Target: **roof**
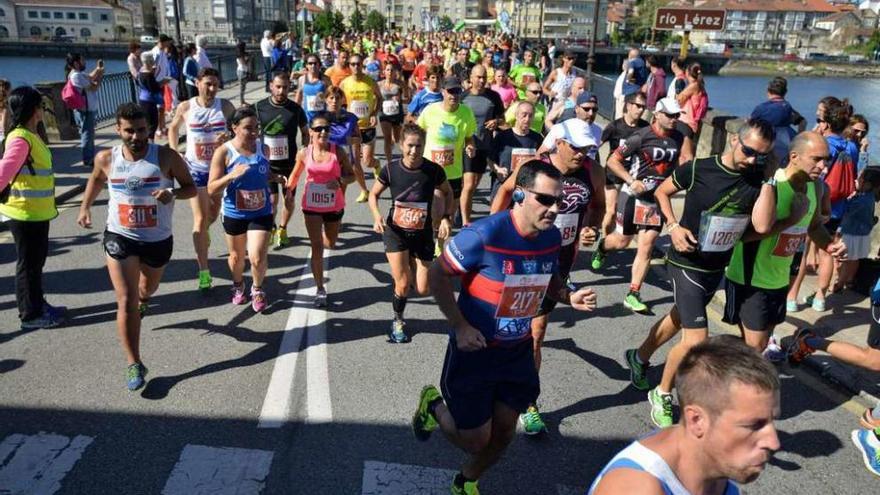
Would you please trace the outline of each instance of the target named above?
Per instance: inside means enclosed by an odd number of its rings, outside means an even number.
[[[723,9],[729,11],[758,11],[775,12],[782,11],[805,12],[816,12],[833,13],[838,10],[825,0],[696,0],[692,5],[690,2],[674,1],[667,5],[670,7],[679,6],[693,8],[708,8]]]
[[[303,6],[308,12],[315,13],[320,13],[324,11],[324,9],[314,4],[310,3],[303,3],[305,4],[300,4],[300,7],[296,10],[302,10]]]
[[[616,23],[621,24],[625,21],[626,16],[627,6],[623,3],[618,2],[610,4],[607,10],[606,14],[606,18],[608,22]]]
[[[817,19],[815,22],[837,22],[841,20],[850,15],[851,15],[857,18],[857,15],[849,11],[839,12]]]
[[[10,2],[16,5],[27,6],[60,7],[98,8],[113,8],[110,4],[101,0],[10,0]]]

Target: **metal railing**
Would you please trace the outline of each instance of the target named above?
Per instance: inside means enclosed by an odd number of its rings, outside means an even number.
[[[593,72],[590,76],[589,87],[591,92],[597,97],[600,115],[610,121],[614,119],[615,101],[613,94],[614,87],[616,80],[607,76],[601,75]]]

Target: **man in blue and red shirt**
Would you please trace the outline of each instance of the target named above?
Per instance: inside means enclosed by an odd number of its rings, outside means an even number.
[[[450,441],[467,452],[469,457],[453,481],[452,494],[476,493],[477,479],[498,460],[514,436],[518,416],[537,400],[540,388],[532,350],[531,319],[538,314],[544,296],[572,305],[578,311],[591,311],[596,306],[596,296],[591,289],[570,290],[558,274],[558,260],[562,237],[554,222],[564,201],[560,172],[553,165],[535,159],[522,165],[516,179],[512,208],[477,221],[465,228],[446,245],[442,257],[433,263],[429,276],[432,293],[451,326],[442,382],[443,395],[431,384],[423,389],[412,425],[417,439],[426,440],[438,425]],[[462,277],[462,289],[456,302],[452,282],[453,277]]]

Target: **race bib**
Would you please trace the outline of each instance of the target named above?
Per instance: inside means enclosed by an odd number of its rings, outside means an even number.
[[[218,137],[217,135],[205,136],[199,136],[194,134],[193,138],[194,140],[194,149],[197,160],[204,163],[210,163],[213,157],[214,152],[218,145],[217,141]]]
[[[337,190],[329,188],[326,184],[311,182],[308,185],[306,192],[306,207],[310,209],[323,209],[334,208],[336,201],[336,194]]]
[[[661,218],[659,208],[655,203],[651,203],[635,199],[633,222],[635,225],[648,226],[661,226]]]
[[[118,217],[120,225],[127,229],[140,229],[155,228],[158,223],[158,205],[157,201],[153,196],[146,197],[130,198],[128,203],[122,202],[118,203]]]
[[[535,75],[530,73],[525,73],[527,74],[522,74],[521,79],[521,85],[527,85],[531,83],[536,81],[536,79]]]
[[[424,228],[427,217],[427,212],[428,202],[409,202],[395,201],[394,206],[393,221],[394,225],[407,230],[420,230]]]
[[[264,136],[263,141],[268,147],[269,151],[269,160],[277,161],[278,160],[286,160],[289,158],[288,135],[280,135],[278,136]]]
[[[724,252],[733,248],[734,244],[738,241],[749,224],[750,220],[749,216],[743,214],[739,215],[725,216],[710,213],[703,211],[701,217],[699,236],[699,244],[701,252]]]
[[[807,226],[792,226],[779,234],[776,244],[772,252],[773,256],[786,257],[790,257],[797,253],[806,236],[807,230]]]
[[[512,148],[511,153],[511,170],[515,172],[518,168],[521,165],[532,159],[535,155],[536,151],[534,148]]]
[[[454,145],[441,145],[431,149],[431,160],[439,165],[444,167],[452,165],[454,162]]]
[[[561,246],[567,246],[573,243],[577,236],[578,232],[577,232],[580,214],[576,213],[569,213],[567,214],[558,214],[554,222],[554,223],[561,233],[562,241]]]
[[[504,285],[495,315],[496,319],[501,318],[510,318],[514,319],[531,318],[537,315],[540,304],[543,300],[552,274],[514,275],[505,275]]]
[[[264,208],[266,204],[266,197],[265,190],[249,190],[237,189],[235,195],[235,201],[236,209],[243,212],[252,211],[258,211]]]
[[[305,102],[306,110],[310,112],[319,112],[325,110],[325,103],[320,95],[305,95]]]
[[[382,102],[382,108],[383,114],[391,116],[391,115],[395,115],[399,114],[400,110],[400,102],[396,100],[392,99],[390,100],[386,100]]]
[[[364,119],[370,115],[370,107],[369,102],[362,100],[353,100],[349,106],[349,110],[360,119]]]

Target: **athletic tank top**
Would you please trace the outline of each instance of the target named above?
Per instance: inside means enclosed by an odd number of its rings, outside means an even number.
[[[307,74],[302,77],[301,85],[303,93],[303,106],[308,120],[310,123],[315,114],[326,110],[324,99],[324,93],[326,89],[325,85],[321,77],[315,81],[309,81]]]
[[[107,224],[107,231],[138,241],[147,242],[156,242],[164,240],[172,235],[172,217],[174,201],[164,205],[152,196],[153,192],[174,187],[174,181],[163,174],[158,164],[159,145],[149,143],[147,153],[144,158],[133,162],[126,160],[122,153],[122,145],[115,146],[111,152],[112,160],[109,176],[109,194]]]
[[[189,108],[186,119],[186,126],[187,132],[185,157],[191,172],[208,173],[212,157],[217,145],[219,138],[227,129],[226,119],[222,111],[222,99],[215,98],[212,105],[206,108],[200,105],[198,97],[189,99]]]
[[[659,480],[665,495],[691,495],[661,456],[639,443],[635,441],[615,456],[599,474],[586,495],[592,495],[602,478],[610,471],[621,468],[627,468],[648,473]],[[740,490],[736,484],[729,480],[722,495],[740,495]]]
[[[387,88],[384,83],[379,85],[382,98],[380,109],[380,115],[391,117],[401,115],[401,104],[399,98],[394,98],[399,96],[400,92],[400,86],[394,83],[391,88]]]
[[[302,197],[302,210],[321,213],[331,213],[343,210],[345,205],[344,191],[340,188],[332,189],[325,184],[341,178],[341,168],[336,155],[336,145],[331,144],[327,160],[320,162],[315,161],[313,155],[313,146],[309,145],[306,151],[305,162],[306,170],[305,191]]]
[[[261,142],[257,140],[255,154],[250,156],[242,155],[230,142],[224,143],[227,150],[227,158],[226,173],[231,172],[238,164],[247,164],[250,168],[245,174],[229,183],[226,187],[223,194],[223,215],[235,219],[246,220],[272,214],[272,205],[270,201],[270,189],[269,185],[270,167],[268,159],[263,155]]]
[[[570,96],[572,84],[575,78],[575,74],[573,70],[566,74],[564,74],[562,68],[556,68],[556,77],[550,89],[556,93],[555,100],[560,101],[566,99]]]

